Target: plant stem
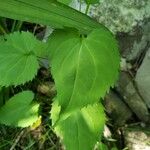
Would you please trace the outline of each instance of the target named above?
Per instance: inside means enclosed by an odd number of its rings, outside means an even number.
[[[5,19],[0,17],[0,25],[3,29],[3,33],[6,32],[4,33],[9,33],[8,29],[7,28],[6,21],[6,17]]]
[[[3,28],[1,24],[0,25],[0,31],[4,34],[6,34],[7,33],[4,28]]]
[[[20,30],[23,24],[23,21],[18,21],[16,25],[15,30],[18,31]]]
[[[87,15],[90,5],[91,4],[87,4],[86,10],[85,11],[86,16]]]
[[[14,20],[11,30],[11,32],[18,31],[20,30],[23,23],[24,22],[20,21]]]
[[[34,36],[37,29],[38,24],[36,24],[33,30],[33,31]]]
[[[11,147],[10,150],[14,150],[19,141],[25,132],[25,130],[22,130],[19,134],[15,141]]]
[[[14,20],[12,25],[11,32],[14,32],[16,24],[16,22],[18,21]]]

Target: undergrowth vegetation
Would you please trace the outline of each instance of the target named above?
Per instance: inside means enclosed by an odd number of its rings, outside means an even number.
[[[61,3],[49,0],[43,0],[42,2],[38,0],[34,1],[30,0],[6,0],[0,3],[0,14],[2,19],[7,18],[15,19],[11,25],[11,29],[1,25],[1,31],[5,34],[0,37],[0,84],[1,88],[0,109],[0,123],[8,126],[19,127],[20,133],[21,135],[24,130],[21,129],[29,126],[32,131],[43,122],[47,126],[41,129],[45,135],[43,138],[47,137],[54,132],[59,136],[64,147],[68,150],[91,150],[95,147],[96,143],[101,141],[101,139],[106,119],[104,108],[101,102],[105,95],[114,84],[117,79],[119,70],[119,52],[117,42],[112,34],[109,30],[86,15],[79,12]],[[22,31],[23,21],[33,22],[39,24],[48,25],[53,27],[53,31],[46,43],[39,40],[34,36],[34,32]],[[47,100],[47,97],[41,98],[38,94],[36,86],[45,80],[45,81],[53,82],[54,79],[55,87],[51,87],[52,91],[56,90],[57,94],[52,94],[51,100]],[[45,67],[44,62],[49,64],[47,79],[43,79],[39,80],[38,76],[41,71],[41,68]],[[97,2],[97,0],[92,1],[87,0],[87,13],[89,5]],[[54,149],[58,149],[55,144],[48,146]],[[47,89],[42,86],[42,93]],[[35,144],[31,142],[30,145]],[[3,129],[5,132],[6,128]]]

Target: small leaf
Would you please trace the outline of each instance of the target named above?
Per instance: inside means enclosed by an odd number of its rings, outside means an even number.
[[[30,91],[25,91],[16,95],[7,101],[5,105],[0,108],[0,123],[2,124],[14,126],[19,127],[27,127],[31,125],[38,120],[38,114],[39,104],[35,103],[32,103],[33,97],[34,99],[34,94]]]
[[[97,141],[99,141],[100,137],[102,134],[105,121],[105,117],[104,108],[99,104],[94,104],[93,106],[89,106],[86,108],[84,108],[80,111],[75,112],[69,116],[66,120],[64,120],[55,126],[55,130],[57,134],[62,140],[65,145],[66,149],[67,150],[92,150]],[[53,105],[51,113],[52,115],[52,121],[58,120],[57,119],[57,115],[59,108],[58,103],[55,101]]]
[[[37,40],[36,39],[31,33],[27,32],[23,32],[19,33],[20,32],[15,32],[15,33],[8,35],[5,36],[5,37],[7,41],[0,44],[0,85],[4,86],[15,85],[24,84],[24,83],[33,79],[37,73],[37,71],[39,67],[38,61],[36,56],[42,55],[41,54],[44,48],[43,43]]]
[[[100,28],[93,31],[86,37],[81,37],[77,32],[60,30],[55,31],[51,37],[49,41],[50,61],[52,69],[52,74],[54,78],[56,85],[57,93],[57,97],[59,104],[61,107],[61,114],[69,113],[74,110],[79,109],[89,104],[93,104],[98,101],[100,97],[104,97],[105,93],[109,90],[110,86],[113,86],[118,76],[119,64],[119,55],[118,46],[116,41],[110,32],[104,28]]]

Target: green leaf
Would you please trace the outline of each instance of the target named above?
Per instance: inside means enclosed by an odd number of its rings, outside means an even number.
[[[97,144],[97,149],[95,150],[109,150],[106,144],[105,144],[101,142]]]
[[[67,150],[92,150],[97,141],[99,141],[101,134],[102,134],[105,121],[105,115],[103,106],[99,104],[94,104],[93,106],[89,106],[84,108],[80,111],[75,112],[69,116],[66,120],[64,120],[55,126],[55,131],[57,134],[62,140],[65,145],[66,149]],[[57,102],[56,100],[53,104],[51,113],[53,124],[57,119],[58,113],[60,109],[60,105],[59,107]]]
[[[33,79],[37,73],[37,71],[39,67],[38,61],[36,56],[41,54],[44,48],[43,43],[35,39],[35,38],[32,34],[28,32],[24,32],[20,33],[19,32],[15,32],[15,33],[8,35],[5,37],[7,41],[0,44],[0,85],[4,86],[15,85],[24,84],[24,83]]]
[[[50,61],[52,74],[54,78],[56,84],[57,94],[57,98],[61,107],[61,114],[69,113],[77,109],[79,109],[89,104],[93,104],[98,101],[100,97],[103,98],[108,90],[109,90],[110,86],[113,86],[118,76],[119,62],[119,55],[118,46],[115,39],[110,32],[102,28],[92,31],[87,37],[81,37],[78,33],[71,31],[58,30],[54,32],[49,41]]]
[[[0,36],[0,44],[4,42],[4,37],[2,36]]]
[[[38,112],[39,104],[35,103],[32,103],[33,97],[34,99],[34,94],[30,91],[25,91],[16,95],[7,101],[5,105],[0,108],[0,123],[2,124],[14,126],[19,127],[27,127],[33,124],[38,118]]]
[[[100,24],[89,17],[77,11],[70,7],[58,2],[54,0],[28,0],[6,0],[4,1],[0,1],[0,16],[10,18],[17,20],[27,21],[51,26],[56,28],[60,28],[69,27],[76,28],[82,31],[86,32],[90,31],[95,28],[101,27],[101,25]]]
[[[59,0],[57,1],[67,5],[71,3],[73,0]]]

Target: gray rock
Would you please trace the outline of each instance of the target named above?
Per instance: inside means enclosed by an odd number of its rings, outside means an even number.
[[[148,109],[145,103],[140,96],[137,91],[135,86],[134,85],[132,81],[132,78],[129,76],[130,75],[124,72],[123,71],[120,75],[120,79],[119,79],[117,87],[116,87],[118,92],[123,96],[124,100],[126,103],[136,115],[141,121],[146,122],[148,123],[150,120],[150,115],[148,111]]]
[[[139,92],[141,95],[143,99],[146,103],[149,109],[150,107],[150,47],[149,50],[147,52],[142,64],[138,70],[136,76],[135,80],[138,88]]]
[[[104,103],[105,103],[105,105],[106,111],[113,120],[115,125],[120,126],[124,125],[128,119],[129,120],[131,118],[132,114],[131,110],[129,108],[117,94],[112,91],[110,91],[109,94],[106,95]]]
[[[140,127],[130,127],[129,129],[129,127],[124,130],[124,135],[126,147],[130,150],[150,150],[150,128],[144,128],[144,129]]]
[[[89,12],[92,17],[96,18],[99,22],[103,24],[110,29],[113,33],[120,32],[129,32],[136,26],[143,23],[143,20],[150,17],[150,0],[101,0],[99,5],[95,5],[92,7],[91,8]]]
[[[138,40],[134,41],[133,46],[131,50],[129,56],[128,54],[127,59],[130,60],[128,61],[133,60],[140,56],[142,52],[143,53],[145,49],[146,51],[148,47],[148,43],[150,42],[150,20],[149,18],[148,23],[144,24],[141,27],[142,36],[141,36],[140,40]]]

